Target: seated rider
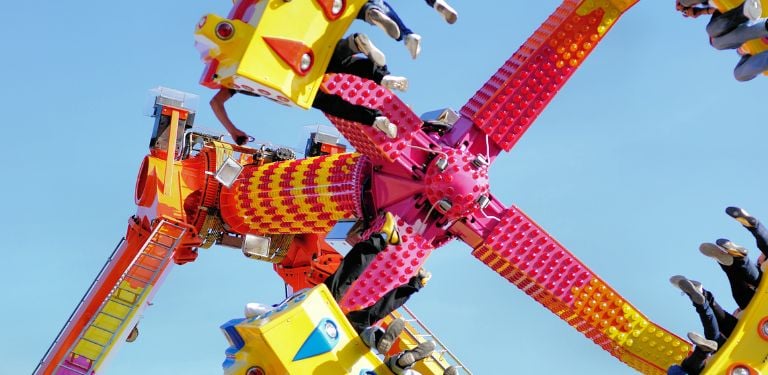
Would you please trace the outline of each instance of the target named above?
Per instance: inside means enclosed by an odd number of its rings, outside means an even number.
[[[404,328],[405,322],[401,319],[392,320],[385,331],[374,325],[402,305],[425,285],[431,277],[430,273],[422,268],[406,283],[390,291],[370,306],[359,310],[347,312],[346,316],[354,329],[369,347],[377,349],[378,353],[386,356]],[[371,235],[369,239],[357,243],[343,259],[337,270],[324,281],[336,301],[340,303],[348,289],[365,270],[378,254],[389,245],[400,244],[400,237],[395,224],[395,219],[388,211],[385,215],[385,221],[380,231]],[[413,364],[429,356],[435,348],[434,342],[426,341],[413,348],[389,357],[386,361],[387,366],[396,374],[408,373]],[[245,315],[250,318],[263,314],[271,308],[258,304],[247,304]]]
[[[415,33],[406,26],[392,7],[385,0],[370,0],[362,7],[356,18],[363,20],[368,23],[379,27],[385,31],[390,37],[398,41],[403,41],[412,58],[416,59],[420,53],[421,49],[421,36]],[[449,24],[453,24],[457,19],[457,12],[452,8],[443,0],[426,0],[427,4],[437,10],[445,19]]]
[[[707,32],[710,38],[710,44],[718,50],[735,49],[742,56],[734,69],[734,76],[739,81],[749,81],[768,69],[768,51],[763,52],[756,55],[751,55],[743,52],[740,47],[745,43],[755,39],[768,38],[768,25],[765,19],[760,17],[757,10],[762,8],[759,0],[749,0],[732,9],[725,12],[720,12],[703,0],[678,0],[676,4],[677,10],[682,12],[687,17],[695,18],[703,14],[711,14],[712,16],[707,26]]]
[[[679,374],[698,375],[704,368],[706,360],[710,354],[716,352],[726,341],[733,331],[737,323],[737,318],[725,311],[716,301],[710,291],[704,289],[699,281],[690,280],[682,276],[677,275],[670,278],[670,282],[676,287],[684,292],[690,299],[698,314],[704,330],[704,336],[694,332],[689,332],[688,337],[695,345],[694,352],[679,365],[671,366],[667,374]]]
[[[386,67],[384,54],[376,48],[364,34],[356,33],[338,42],[327,69],[326,73],[346,73],[372,80],[377,83],[392,90],[406,91],[408,87],[408,79],[390,75]],[[380,111],[363,106],[350,103],[337,96],[318,91],[312,106],[329,115],[371,126],[381,130],[391,138],[397,137],[397,128]],[[251,96],[259,96],[253,93],[226,88],[221,88],[209,102],[215,115],[238,145],[243,145],[249,140],[249,136],[244,132],[236,127],[227,114],[224,103],[237,93],[241,93]],[[366,57],[355,56],[363,53]]]
[[[714,258],[728,277],[734,299],[741,310],[746,309],[760,283],[762,272],[758,264],[753,263],[747,255],[747,249],[726,239],[718,239],[715,244],[705,243],[700,246],[700,250],[704,255]],[[761,260],[768,254],[768,232],[758,219],[750,215],[743,209],[736,207],[726,207],[726,213],[738,221],[754,236],[757,246],[762,251]],[[757,263],[761,263],[759,258]]]

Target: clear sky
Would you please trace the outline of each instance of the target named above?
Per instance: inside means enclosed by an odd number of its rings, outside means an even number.
[[[745,84],[734,81],[731,72],[738,58],[733,51],[718,52],[708,46],[703,19],[688,21],[675,12],[673,1],[645,1],[636,5],[617,24],[513,150],[499,158],[491,172],[492,192],[505,203],[518,205],[651,319],[679,335],[702,329],[689,302],[668,284],[668,276],[681,273],[705,282],[727,308],[734,308],[724,276],[714,262],[698,254],[698,243],[726,237],[755,249],[750,235],[722,212],[727,205],[741,205],[757,216],[767,217],[765,158],[765,76]],[[30,374],[126,229],[127,220],[135,211],[133,200],[134,181],[151,133],[152,119],[141,115],[147,89],[161,85],[202,95],[196,124],[222,130],[205,104],[214,92],[197,84],[202,65],[192,44],[193,28],[201,15],[211,12],[226,15],[230,1],[195,1],[67,2],[43,0],[10,2],[3,7],[0,101],[0,118],[5,140],[0,189],[3,200],[0,281],[3,287],[0,375]],[[436,252],[426,265],[434,273],[433,281],[408,304],[475,373],[629,374],[633,372],[472,257],[467,246],[455,242]],[[246,301],[277,302],[283,297],[283,283],[268,265],[249,260],[233,249],[214,248],[202,251],[197,261],[174,269],[143,318],[139,340],[123,346],[110,364],[108,374],[218,374],[227,344],[217,325],[240,315]],[[402,44],[391,41],[379,30],[356,22],[387,54],[392,72],[410,77],[411,90],[401,96],[419,113],[448,106],[458,109],[549,15],[561,1],[451,1],[461,13],[457,24],[449,26],[421,2],[392,1],[402,16],[423,38],[423,55],[413,62]],[[257,138],[291,146],[304,143],[297,131],[306,125],[327,122],[319,112],[284,108],[268,101],[237,97],[229,103],[234,122]]]

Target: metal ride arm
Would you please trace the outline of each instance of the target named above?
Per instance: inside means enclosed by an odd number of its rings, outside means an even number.
[[[652,322],[532,220],[517,207],[504,208],[494,201],[488,208],[488,216],[494,217],[480,233],[463,223],[458,223],[451,229],[460,237],[466,239],[474,249],[472,255],[492,269],[619,360],[644,374],[666,374],[666,369],[673,364],[681,362],[692,348],[687,342]]]
[[[46,375],[51,374],[94,374],[111,354],[113,348],[121,344],[133,328],[172,265],[171,258],[187,229],[183,226],[163,220],[156,222],[150,231],[141,227],[132,219],[125,239],[121,241],[35,370],[34,374]]]
[[[421,121],[395,96],[370,81],[338,74],[327,76],[321,90],[379,110],[398,126],[398,138],[388,139],[375,129],[334,117],[328,117],[356,148],[370,159],[374,170],[372,192],[375,211],[388,210],[398,215],[398,227],[405,241],[396,251],[382,253],[351,288],[341,305],[350,310],[371,304],[384,293],[404,281],[414,273],[433,249],[456,237],[473,247],[475,256],[629,366],[650,374],[662,374],[669,365],[681,361],[690,349],[690,345],[651,322],[515,207],[507,209],[490,195],[486,168],[500,153],[511,149],[620,16],[637,0],[566,0],[461,110],[461,116],[446,133],[425,132]]]

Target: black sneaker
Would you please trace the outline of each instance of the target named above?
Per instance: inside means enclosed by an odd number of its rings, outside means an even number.
[[[757,226],[758,220],[749,214],[743,209],[738,207],[727,207],[725,211],[727,214],[736,220],[746,228],[753,228]]]
[[[716,241],[716,244],[727,251],[731,256],[740,258],[745,256],[748,254],[748,250],[745,248],[732,242],[727,239],[721,238]]]

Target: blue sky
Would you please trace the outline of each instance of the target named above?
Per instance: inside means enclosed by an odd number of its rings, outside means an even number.
[[[678,272],[703,281],[727,308],[734,308],[724,276],[714,262],[698,254],[699,243],[725,237],[754,248],[750,235],[722,212],[727,205],[741,205],[757,216],[768,217],[763,147],[768,131],[765,123],[765,76],[745,84],[732,80],[731,71],[738,58],[733,51],[719,52],[709,47],[704,30],[706,19],[688,20],[675,13],[673,1],[640,1],[617,24],[512,151],[498,159],[491,172],[492,192],[504,202],[519,206],[651,319],[680,335],[702,329],[688,301],[668,285],[668,277]],[[221,130],[205,104],[214,92],[196,84],[202,67],[192,43],[193,26],[204,13],[226,14],[231,3],[175,0],[98,3],[42,1],[6,3],[0,33],[5,36],[1,61],[0,112],[4,130],[3,199],[2,283],[3,295],[0,374],[30,373],[116,244],[133,212],[134,181],[151,132],[152,120],[141,115],[147,89],[162,85],[202,95],[196,124]],[[470,256],[470,249],[458,242],[436,251],[426,265],[435,275],[428,286],[408,304],[476,374],[514,373],[625,374],[634,373]],[[218,374],[227,344],[217,325],[240,315],[246,301],[277,302],[284,295],[281,281],[268,265],[249,260],[233,249],[213,248],[202,252],[197,262],[173,269],[142,322],[139,340],[123,347],[111,362],[108,374]],[[443,107],[459,108],[561,2],[553,0],[519,2],[452,0],[461,15],[457,24],[448,26],[426,5],[392,1],[401,15],[425,40],[422,56],[413,62],[403,45],[390,40],[380,31],[358,22],[353,29],[366,31],[387,54],[391,71],[410,77],[411,90],[401,96],[419,113]],[[326,120],[319,112],[284,108],[267,101],[236,97],[229,106],[234,122],[257,138],[288,145],[304,143],[297,129]]]

